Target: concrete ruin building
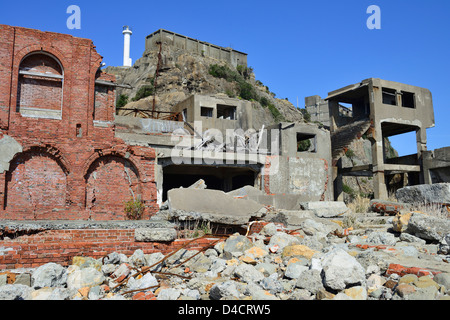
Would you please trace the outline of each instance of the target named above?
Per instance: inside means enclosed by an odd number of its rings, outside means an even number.
[[[447,148],[433,152],[427,150],[427,136],[426,129],[435,127],[434,114],[431,92],[427,89],[405,84],[379,79],[370,78],[349,86],[330,92],[327,98],[321,99],[318,95],[305,98],[306,108],[311,116],[311,120],[321,122],[330,129],[332,145],[332,157],[334,173],[335,198],[339,199],[342,194],[341,176],[366,176],[373,177],[374,195],[376,199],[388,199],[386,183],[395,174],[408,174],[408,183],[412,185],[433,183],[432,176],[444,176],[449,167],[449,162],[445,160],[448,154]],[[372,147],[372,163],[368,165],[356,166],[343,169],[340,160],[353,140],[363,137],[370,139]],[[396,135],[402,134],[415,131],[416,137],[417,153],[406,156],[390,158],[386,157],[385,138]]]

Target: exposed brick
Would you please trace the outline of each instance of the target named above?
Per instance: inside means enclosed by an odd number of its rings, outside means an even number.
[[[153,148],[129,146],[115,136],[115,125],[95,126],[94,121],[109,122],[114,120],[115,87],[94,84],[96,79],[114,82],[116,77],[98,71],[102,58],[96,51],[92,41],[67,35],[11,26],[0,25],[0,106],[0,123],[1,135],[9,135],[22,145],[23,151],[12,160],[9,171],[0,175],[0,219],[23,220],[35,219],[66,220],[125,220],[124,202],[134,197],[141,197],[146,206],[143,218],[148,218],[157,211],[155,175],[155,152]],[[37,109],[60,110],[61,120],[45,118],[28,117],[20,110],[27,107]],[[39,76],[39,74],[63,76],[64,80]],[[21,70],[32,74],[18,74]]]
[[[101,258],[112,252],[120,252],[129,256],[133,254],[135,250],[140,249],[146,254],[161,252],[166,255],[181,248],[191,241],[190,239],[181,239],[168,243],[135,242],[134,233],[127,229],[97,230],[84,229],[82,230],[52,230],[28,236],[19,237],[13,240],[3,240],[1,245],[13,249],[5,254],[0,256],[0,269],[15,269],[19,264],[24,268],[33,268],[51,262],[55,262],[66,266],[70,264],[74,256],[88,256],[96,258]],[[189,250],[199,250],[216,242],[216,238],[204,238],[192,243],[185,248]],[[73,235],[73,237],[66,237],[67,233]],[[96,238],[95,242],[90,240]]]

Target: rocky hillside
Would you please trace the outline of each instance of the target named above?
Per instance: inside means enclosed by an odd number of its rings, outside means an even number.
[[[158,52],[148,52],[130,68],[116,67],[108,67],[103,71],[116,75],[118,84],[130,84],[134,89],[118,88],[119,106],[124,105],[128,108],[135,108],[143,110],[151,110],[153,105],[153,96],[156,92],[156,109],[162,111],[169,111],[171,107],[184,100],[193,94],[216,95],[225,95],[252,101],[254,108],[254,126],[273,124],[281,120],[292,122],[303,122],[303,116],[299,109],[287,100],[277,99],[261,81],[256,80],[252,69],[240,66],[236,69],[222,61],[186,52],[169,47],[163,47],[159,74],[155,82],[155,77],[158,61]]]

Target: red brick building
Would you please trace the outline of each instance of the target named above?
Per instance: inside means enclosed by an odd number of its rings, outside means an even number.
[[[123,203],[132,199],[141,199],[146,207],[144,219],[157,210],[154,172],[155,154],[154,149],[147,147],[129,146],[115,136],[114,116],[115,108],[115,77],[104,73],[100,69],[102,58],[97,52],[91,40],[61,34],[4,25],[0,26],[0,219],[23,220],[122,220],[126,219]]]

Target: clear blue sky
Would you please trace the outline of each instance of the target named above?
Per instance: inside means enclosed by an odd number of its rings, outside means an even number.
[[[92,39],[107,65],[118,66],[122,64],[123,37],[121,32],[123,25],[130,25],[133,29],[131,52],[133,62],[142,56],[146,36],[158,29],[163,28],[195,38],[248,53],[248,64],[255,69],[256,78],[266,85],[281,98],[287,98],[295,105],[304,106],[304,97],[317,94],[325,98],[328,92],[370,77],[380,78],[428,88],[433,94],[436,127],[427,130],[429,150],[450,146],[450,110],[449,106],[450,82],[450,0],[354,0],[276,1],[256,0],[202,1],[197,0],[185,1],[87,1],[83,0],[33,1],[18,1],[3,1],[0,12],[0,23],[62,33]],[[415,135],[408,134],[392,138],[395,147],[401,155],[416,153]],[[69,30],[65,24],[70,15],[66,13],[67,7],[72,4],[81,7],[81,30]],[[370,14],[365,13],[369,5],[378,5],[381,10],[381,30],[370,30],[365,26]]]

